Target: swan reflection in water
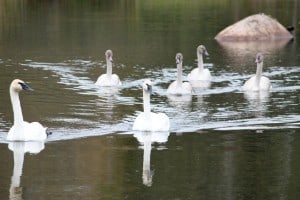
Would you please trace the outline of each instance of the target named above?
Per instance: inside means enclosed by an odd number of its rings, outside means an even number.
[[[139,142],[142,146],[144,151],[143,156],[143,173],[142,177],[143,181],[143,184],[149,187],[152,186],[152,179],[154,174],[150,167],[150,159],[151,155],[152,143],[166,143],[168,139],[169,133],[170,132],[136,132],[135,131],[134,136]]]
[[[212,83],[211,84],[211,80],[192,80],[194,81],[190,81],[191,85],[192,85],[193,89],[194,92],[198,90],[208,89],[210,88]]]
[[[168,96],[168,101],[170,104],[171,105],[178,108],[190,108],[190,107],[192,103],[192,95],[168,95],[167,98]]]
[[[263,115],[267,110],[267,103],[269,102],[270,92],[268,91],[244,91],[244,94],[245,100],[246,98],[249,103],[249,108],[248,110],[254,111],[256,117],[263,117]]]
[[[26,153],[34,154],[38,154],[40,152],[44,149],[44,142],[40,141],[24,142],[19,141],[17,142],[11,142],[8,144],[8,148],[13,152],[14,163],[13,174],[11,178],[11,184],[9,192],[9,199],[12,200],[19,200],[23,199],[22,194],[23,196],[23,189],[20,185],[21,178],[24,160],[24,157]]]

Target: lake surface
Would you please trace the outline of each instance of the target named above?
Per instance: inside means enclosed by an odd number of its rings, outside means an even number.
[[[0,199],[185,199],[298,199],[300,195],[300,117],[299,101],[300,93],[300,47],[299,42],[300,4],[297,0],[259,1],[242,0],[206,1],[159,0],[107,1],[32,1],[2,0],[0,6]],[[287,42],[231,43],[218,43],[213,37],[223,28],[246,16],[261,12],[273,16],[285,26],[295,25],[295,40]],[[8,90],[10,82],[16,78],[20,78],[29,84],[35,91],[20,94],[24,118],[28,121],[38,121],[49,128],[52,133],[45,143],[23,142],[7,143],[6,136],[13,122],[13,115]],[[204,43],[210,55],[204,59],[205,67],[211,71],[213,78],[210,88],[195,89],[193,96],[173,97],[166,94],[167,87],[176,77],[175,53],[182,52],[184,59],[184,80],[191,70],[196,67],[196,47]],[[140,133],[131,130],[135,118],[142,110],[142,97],[141,84],[147,77],[153,81],[153,92],[150,103],[154,112],[162,112],[170,116],[171,130],[167,133]],[[271,79],[272,91],[267,93],[251,94],[242,92],[241,85],[256,72],[255,55],[259,51],[265,55],[263,74]],[[120,89],[105,89],[94,86],[99,75],[106,72],[104,52],[111,48],[114,54],[113,72],[119,75],[123,83]]]

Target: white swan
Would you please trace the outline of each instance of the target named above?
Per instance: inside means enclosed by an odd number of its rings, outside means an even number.
[[[209,56],[207,55],[209,55],[204,45],[199,45],[197,48],[197,54],[198,68],[193,69],[188,75],[188,80],[191,81],[210,81],[211,79],[211,75],[209,69],[205,68],[204,69],[203,62],[203,55]]]
[[[168,88],[167,91],[168,94],[174,94],[179,95],[188,94],[192,94],[192,85],[188,82],[183,82],[182,79],[182,70],[183,56],[181,53],[177,53],[175,59],[176,59],[177,69],[177,80],[171,83]]]
[[[243,86],[243,90],[246,91],[266,91],[270,90],[271,86],[271,84],[269,78],[262,76],[263,60],[263,56],[261,53],[257,53],[255,63],[256,61],[257,66],[256,75],[247,80]]]
[[[152,89],[152,84],[150,80],[145,80],[142,86],[143,88],[143,102],[144,112],[140,113],[135,120],[133,126],[133,130],[142,131],[169,131],[170,125],[169,119],[167,115],[163,113],[155,113],[151,112],[150,103],[150,96]]]
[[[22,112],[19,96],[19,92],[23,90],[33,91],[32,90],[24,81],[18,79],[14,79],[16,80],[13,80],[10,86],[10,96],[13,110],[14,118],[14,123],[10,130],[9,131],[7,136],[7,140],[14,141],[38,141],[45,140],[47,137],[46,128],[43,127],[40,123],[36,122],[29,123],[25,121],[23,121],[23,117]]]
[[[121,86],[122,84],[120,80],[118,75],[116,74],[112,74],[112,64],[113,60],[112,58],[113,54],[111,50],[107,50],[105,53],[107,67],[107,71],[106,74],[101,74],[103,75],[99,76],[95,84],[98,86]]]

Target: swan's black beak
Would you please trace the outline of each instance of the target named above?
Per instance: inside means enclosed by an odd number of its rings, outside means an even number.
[[[110,62],[113,62],[113,60],[112,56],[108,56],[110,57],[108,58]]]
[[[258,64],[262,62],[262,58],[259,56],[257,56],[255,60],[255,63]]]
[[[19,84],[20,84],[23,90],[28,91],[33,91],[33,89],[31,88],[25,83],[20,82]]]
[[[209,56],[209,52],[208,54],[207,50],[205,50],[204,53],[205,56]]]
[[[147,84],[147,88],[150,94],[152,94],[152,85]]]

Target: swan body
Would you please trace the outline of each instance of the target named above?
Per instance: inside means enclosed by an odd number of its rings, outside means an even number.
[[[188,75],[188,80],[191,81],[209,81],[212,79],[211,76],[209,69],[205,68],[204,69],[203,62],[203,55],[209,56],[207,55],[209,55],[204,45],[200,45],[199,47],[198,45],[197,52],[198,68],[193,69]]]
[[[271,89],[271,84],[269,78],[262,76],[263,60],[263,55],[260,53],[259,52],[256,56],[256,60],[255,61],[257,65],[257,68],[255,76],[252,77],[248,80],[247,80],[243,86],[243,90],[246,91],[267,91]]]
[[[14,141],[41,141],[46,139],[47,137],[46,128],[42,126],[39,122],[34,122],[30,123],[23,120],[23,116],[19,97],[19,92],[23,90],[32,91],[32,89],[23,81],[18,79],[14,79],[16,80],[13,80],[10,86],[10,96],[13,109],[14,119],[14,123],[13,125],[9,131],[7,136],[7,140]]]
[[[145,80],[143,84],[143,102],[144,112],[140,113],[135,120],[133,126],[133,130],[140,131],[154,131],[152,132],[159,131],[169,131],[170,125],[169,119],[167,115],[163,113],[155,113],[151,112],[150,105],[150,94],[152,90],[152,84],[150,80]]]
[[[173,94],[177,95],[190,94],[192,93],[192,85],[188,82],[183,82],[182,79],[182,70],[183,56],[181,53],[177,53],[175,59],[176,59],[177,69],[177,80],[171,83],[168,88],[167,91],[168,94]]]
[[[116,74],[112,74],[112,64],[113,60],[112,58],[113,54],[111,50],[107,50],[105,53],[106,58],[107,70],[106,74],[103,74],[99,76],[95,84],[98,86],[121,86],[122,84],[120,80],[118,75]]]

